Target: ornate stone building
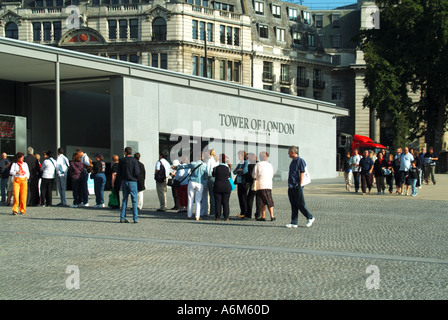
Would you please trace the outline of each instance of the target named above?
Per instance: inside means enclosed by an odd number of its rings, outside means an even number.
[[[244,1],[228,0],[213,1],[207,0],[67,0],[35,0],[7,1],[3,0],[0,11],[0,35],[26,41],[65,48],[108,57],[210,78],[327,101],[331,101],[331,73],[332,67],[330,57],[324,50],[316,29],[312,22],[311,13],[306,7],[281,1],[263,0]]]

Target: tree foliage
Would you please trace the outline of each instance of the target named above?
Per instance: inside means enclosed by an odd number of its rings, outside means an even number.
[[[365,30],[360,33],[362,41],[361,48],[364,53],[366,64],[365,84],[368,90],[368,94],[363,101],[365,107],[376,109],[378,117],[383,120],[387,114],[391,115],[393,124],[395,128],[395,140],[402,140],[404,134],[412,139],[425,135],[427,143],[435,146],[436,150],[440,150],[442,145],[442,138],[448,123],[448,0],[377,0],[376,3],[380,9],[380,29]],[[412,92],[419,95],[420,99],[416,102],[409,97]],[[402,128],[404,123],[408,126],[407,130]]]

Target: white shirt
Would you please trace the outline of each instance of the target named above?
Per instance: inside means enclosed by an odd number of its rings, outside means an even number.
[[[58,155],[56,163],[57,165],[57,170],[58,176],[64,176],[67,174],[69,167],[69,162],[67,158],[62,154],[60,155]]]
[[[20,168],[18,164],[14,162],[15,163],[12,163],[10,170],[10,175],[14,177],[24,178],[25,176],[28,180],[30,176],[29,169],[27,163],[23,162],[22,167],[22,169],[25,173],[24,177],[23,175],[22,177],[19,173]]]
[[[168,161],[164,158],[163,158],[158,161],[157,161],[155,166],[155,170],[160,170],[160,162],[164,166],[166,175],[166,178],[169,178],[171,170],[170,172],[171,167]]]
[[[42,178],[49,179],[53,179],[55,178],[56,166],[56,161],[52,158],[47,158],[49,159],[45,159],[42,164]]]
[[[261,161],[255,164],[252,176],[258,181],[258,190],[267,189],[272,189],[273,185],[274,168],[273,168],[272,164],[266,161]]]
[[[206,162],[208,176],[210,177],[212,176],[213,168],[217,167],[219,164],[220,163],[215,160],[214,156],[213,156]]]
[[[362,157],[358,154],[359,155],[354,155],[350,158],[349,163],[350,167],[353,169],[353,172],[358,172],[360,171],[360,167],[358,166],[356,166],[356,164],[359,165],[359,163]]]

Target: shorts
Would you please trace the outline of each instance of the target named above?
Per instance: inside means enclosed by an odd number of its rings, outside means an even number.
[[[271,189],[262,189],[257,191],[257,196],[260,200],[261,204],[266,205],[270,208],[274,206],[274,202],[272,196]]]

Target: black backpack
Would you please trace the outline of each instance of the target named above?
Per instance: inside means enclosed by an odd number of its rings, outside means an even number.
[[[164,166],[160,160],[159,159],[160,165],[160,169],[155,173],[154,178],[157,182],[164,182],[166,178],[166,171]]]

